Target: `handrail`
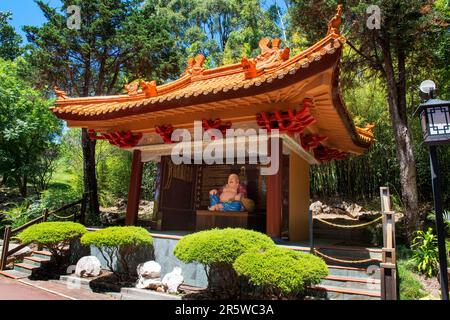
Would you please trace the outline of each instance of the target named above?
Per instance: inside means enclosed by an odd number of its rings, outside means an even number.
[[[17,233],[37,223],[48,221],[47,220],[49,216],[68,209],[73,207],[81,203],[81,208],[79,217],[82,222],[84,222],[85,213],[87,201],[87,197],[84,193],[82,199],[76,201],[72,203],[66,205],[51,212],[46,208],[44,210],[44,214],[41,216],[32,220],[21,226],[11,230],[11,226],[6,226],[4,232],[4,237],[1,255],[0,258],[0,271],[5,269],[7,260],[8,257],[24,248],[27,245],[21,244],[15,248],[9,250],[9,244],[12,236]],[[74,216],[74,222],[76,219],[76,213]],[[42,249],[40,245],[39,247],[40,251]]]

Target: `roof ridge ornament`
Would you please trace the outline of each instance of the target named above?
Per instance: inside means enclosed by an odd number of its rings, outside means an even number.
[[[289,59],[290,55],[290,49],[287,47],[280,49],[281,39],[275,38],[271,40],[268,38],[262,38],[259,42],[259,46],[261,53],[257,57],[253,58],[249,58],[243,57],[241,61],[242,67],[244,71],[246,79],[250,79],[259,76],[265,72],[273,70],[280,66],[283,62]]]
[[[372,141],[374,140],[374,136],[373,129],[375,128],[375,124],[365,124],[367,125],[363,128],[359,127],[356,126],[357,133],[361,136],[367,140]]]
[[[340,28],[342,21],[343,5],[341,4],[340,3],[337,7],[335,16],[329,21],[328,25],[328,29],[327,36],[331,34],[340,35]]]
[[[183,72],[181,76],[190,75],[191,77],[193,76],[197,76],[202,75],[205,69],[203,66],[206,59],[204,55],[203,54],[199,54],[194,58],[189,58],[187,62],[188,65],[184,72]]]
[[[146,98],[158,96],[157,95],[156,81],[152,80],[154,81],[141,81],[140,84],[142,91],[145,95]]]
[[[128,95],[132,96],[140,94],[144,94],[146,98],[158,96],[157,95],[156,81],[146,81],[142,79],[136,79],[129,83],[124,86],[125,90],[126,90]]]
[[[54,91],[56,95],[58,100],[64,100],[68,98],[67,95],[67,93],[59,88],[59,87],[55,85],[54,87]]]

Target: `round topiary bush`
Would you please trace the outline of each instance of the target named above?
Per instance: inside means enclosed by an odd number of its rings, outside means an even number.
[[[234,268],[238,274],[247,277],[250,283],[258,287],[262,287],[266,293],[279,295],[296,296],[304,294],[307,288],[312,285],[320,283],[321,279],[328,275],[328,269],[324,261],[320,258],[310,254],[298,252],[290,249],[276,247],[265,251],[250,251],[243,254],[237,258],[233,265]]]
[[[205,265],[208,279],[208,284],[210,288],[234,291],[239,287],[237,276],[232,266],[233,263],[240,255],[249,250],[253,250],[257,251],[274,247],[275,245],[271,238],[264,234],[255,231],[237,228],[227,228],[225,229],[215,229],[199,232],[185,236],[178,242],[174,249],[174,254],[177,258],[186,263],[197,262]]]
[[[125,280],[130,279],[136,273],[131,266],[133,263],[133,256],[137,254],[140,249],[147,248],[152,249],[153,240],[149,232],[144,228],[132,226],[127,226],[125,227],[110,227],[85,234],[81,239],[81,245],[91,245],[97,247],[105,260],[110,271],[114,273],[120,280]],[[115,263],[117,260],[118,264]]]
[[[28,244],[33,242],[45,246],[52,254],[58,265],[64,264],[64,259],[67,258],[69,252],[68,247],[70,243],[80,237],[87,232],[86,228],[81,224],[72,222],[45,222],[36,224],[29,227],[16,236],[23,243]]]

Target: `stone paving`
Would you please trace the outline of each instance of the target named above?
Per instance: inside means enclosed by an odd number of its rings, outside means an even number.
[[[39,289],[35,288],[25,284],[21,283],[16,280],[9,279],[5,277],[0,277],[0,300],[70,300],[64,297]]]
[[[0,276],[0,300],[114,300],[118,299],[106,294],[102,294],[94,293],[86,289],[72,288],[64,284],[51,281],[36,281],[27,279],[15,280]]]

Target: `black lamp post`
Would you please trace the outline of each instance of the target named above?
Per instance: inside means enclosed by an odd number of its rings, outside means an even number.
[[[421,91],[429,95],[429,99],[425,102],[421,103],[415,113],[420,115],[421,124],[424,138],[424,142],[429,148],[432,185],[436,218],[436,227],[438,240],[439,260],[439,269],[442,300],[449,300],[448,289],[447,262],[447,253],[445,247],[445,231],[443,219],[441,197],[436,146],[439,144],[445,144],[450,142],[450,101],[445,101],[433,98],[433,92],[436,86],[430,81],[426,81],[421,86]]]

